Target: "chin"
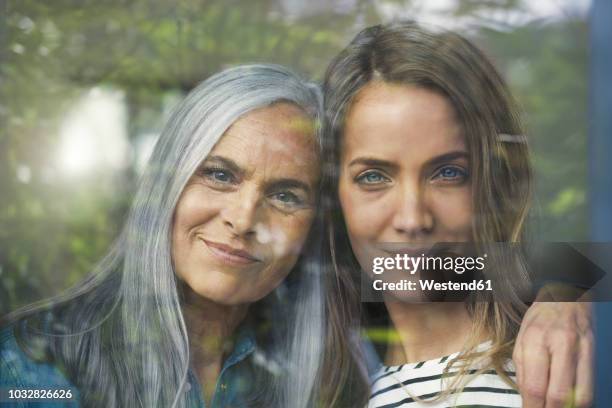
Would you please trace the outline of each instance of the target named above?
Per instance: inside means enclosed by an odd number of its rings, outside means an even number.
[[[228,280],[218,276],[210,276],[205,279],[201,279],[192,281],[187,281],[188,286],[199,296],[219,304],[231,305],[240,303],[244,303],[244,294],[240,290],[242,285],[232,279]]]

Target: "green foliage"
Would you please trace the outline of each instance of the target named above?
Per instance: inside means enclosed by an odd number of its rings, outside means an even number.
[[[536,238],[554,241],[584,241],[588,239],[587,185],[587,143],[588,27],[585,21],[569,19],[554,24],[542,25],[528,25],[509,32],[484,32],[487,46],[495,56],[497,61],[505,70],[515,95],[523,110],[536,173],[536,201],[534,211]]]
[[[263,0],[237,2],[224,0],[167,2],[163,1],[53,1],[14,0],[8,2],[3,17],[6,38],[0,74],[3,83],[0,110],[3,126],[0,136],[0,315],[40,298],[53,295],[82,278],[102,255],[121,227],[136,175],[134,166],[118,172],[107,169],[88,175],[63,175],[57,158],[62,122],[70,109],[93,86],[120,90],[124,93],[128,112],[128,136],[135,145],[146,135],[159,133],[166,112],[177,98],[213,73],[233,64],[252,62],[274,62],[292,66],[306,75],[320,76],[330,58],[343,44],[343,28],[352,24],[354,16],[331,13],[289,19],[275,1]]]
[[[57,292],[80,280],[102,256],[121,228],[137,174],[135,164],[122,170],[101,169],[86,176],[62,174],[57,158],[62,122],[72,106],[93,86],[122,91],[126,98],[128,138],[135,148],[145,135],[159,133],[165,114],[177,98],[214,72],[236,63],[273,62],[287,65],[311,77],[320,79],[329,61],[361,27],[381,21],[380,5],[418,9],[418,2],[396,0],[316,2],[305,8],[292,1],[268,0],[234,1],[221,0],[195,1],[136,0],[132,1],[10,0],[2,14],[4,40],[1,65],[0,136],[0,314]],[[520,26],[498,31],[483,28],[470,33],[483,43],[508,77],[524,110],[537,171],[540,236],[551,240],[586,238],[586,150],[587,22],[570,18],[546,24]],[[457,17],[481,16],[483,12],[519,10],[524,4],[519,0],[494,1],[458,1],[450,14]]]

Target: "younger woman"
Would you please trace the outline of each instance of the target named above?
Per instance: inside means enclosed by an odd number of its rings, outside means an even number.
[[[349,283],[362,280],[360,271],[372,270],[372,257],[393,255],[399,242],[401,252],[415,257],[428,252],[438,243],[473,243],[477,248],[488,243],[521,241],[531,196],[531,170],[523,129],[507,86],[485,55],[466,39],[449,32],[433,33],[411,22],[366,28],[336,57],[328,69],[325,81],[325,102],[328,121],[325,161],[331,163],[325,182],[329,193],[334,195],[329,235],[342,296],[357,302],[355,289]],[[518,295],[527,278],[517,257],[489,260],[495,269],[504,270],[491,291],[478,291],[462,302],[423,302],[423,293],[411,295],[399,290],[384,291],[384,308],[372,317],[389,322],[394,340],[382,346],[382,364],[372,375],[369,407],[429,406],[433,407],[464,406],[521,407],[521,398],[516,386],[516,372],[510,358],[525,307]],[[550,365],[551,378],[559,373],[574,372],[575,366],[569,365],[560,351]],[[543,355],[536,365],[546,373],[539,379],[546,383],[550,361]],[[589,383],[585,369],[579,366],[576,382]],[[578,404],[588,404],[588,394],[578,394]],[[562,390],[569,396],[574,382]],[[534,350],[542,349],[542,344],[532,344]],[[344,316],[352,316],[349,308]]]

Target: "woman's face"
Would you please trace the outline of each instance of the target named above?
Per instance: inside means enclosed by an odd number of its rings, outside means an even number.
[[[468,154],[461,127],[456,120],[452,106],[441,94],[419,87],[372,82],[359,92],[347,115],[341,149],[339,191],[339,197],[353,251],[362,266],[371,265],[371,257],[388,243],[404,243],[408,252],[417,257],[438,242],[465,242],[471,239],[472,206]]]
[[[291,104],[280,103],[245,114],[229,128],[190,180],[181,195],[174,214],[172,257],[176,273],[198,295],[221,304],[235,305],[253,302],[267,295],[284,279],[295,264],[313,219],[316,188],[319,176],[319,154],[312,123],[299,108]]]

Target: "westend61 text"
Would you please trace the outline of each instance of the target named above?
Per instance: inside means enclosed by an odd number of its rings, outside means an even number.
[[[454,282],[450,281],[444,282],[440,282],[433,280],[419,280],[418,288],[416,282],[407,280],[401,280],[397,282],[385,282],[381,280],[373,280],[373,286],[374,290],[381,291],[387,290],[396,291],[413,291],[418,290],[425,291],[429,291],[433,290],[438,291],[484,291],[482,290],[491,291],[492,289],[491,280],[474,280],[470,282]]]

